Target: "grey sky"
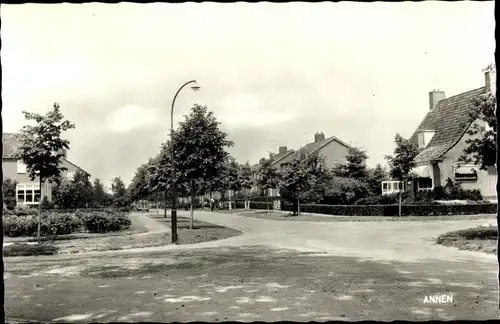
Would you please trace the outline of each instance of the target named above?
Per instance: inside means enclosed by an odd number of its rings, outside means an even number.
[[[357,3],[217,4],[110,4],[2,5],[3,122],[5,131],[17,132],[23,123],[22,110],[45,112],[57,101],[66,117],[77,125],[67,136],[71,141],[70,160],[106,182],[118,175],[128,182],[139,165],[158,152],[160,144],[168,134],[170,122],[169,111],[172,98],[179,86],[187,80],[198,79],[201,92],[182,91],[176,104],[175,121],[180,121],[194,103],[206,104],[223,123],[222,127],[236,144],[230,151],[241,162],[255,163],[280,145],[296,148],[312,140],[315,132],[322,132],[368,150],[370,166],[384,162],[383,156],[392,152],[395,132],[409,138],[428,110],[428,92],[434,88],[446,91],[446,97],[485,85],[481,69],[494,60],[494,2]]]

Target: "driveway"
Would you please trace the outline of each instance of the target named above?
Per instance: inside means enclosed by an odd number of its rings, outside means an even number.
[[[223,240],[185,246],[168,246],[72,256],[6,258],[7,315],[12,318],[26,318],[42,320],[81,321],[142,321],[293,320],[297,321],[349,319],[353,320],[374,319],[382,320],[401,319],[427,320],[432,319],[498,319],[497,297],[497,265],[495,256],[435,245],[432,239],[443,233],[484,224],[485,220],[409,222],[320,223],[271,221],[229,214],[196,211],[195,216],[199,220],[243,231],[243,235]],[[451,294],[453,301],[439,304],[424,304],[425,296]]]

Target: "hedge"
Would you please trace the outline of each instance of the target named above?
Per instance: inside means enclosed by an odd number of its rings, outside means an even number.
[[[71,209],[42,209],[42,214],[47,214],[60,213],[64,214],[69,213],[75,213],[79,211],[88,212],[104,212],[108,213],[125,212],[129,212],[131,208],[125,207],[120,208],[93,208]],[[19,216],[38,215],[38,208],[29,208],[27,209],[4,210],[3,215],[6,216]]]
[[[131,222],[127,214],[118,212],[113,213],[109,212],[86,212],[81,211],[74,213],[43,213],[41,219],[41,236],[49,236],[70,234],[79,232],[102,233],[127,229],[131,226]],[[38,226],[37,215],[18,216],[14,215],[8,215],[3,219],[5,235],[9,237],[22,237],[37,236],[37,230]]]
[[[448,215],[463,215],[486,214],[497,214],[497,204],[489,203],[485,204],[444,205],[401,205],[401,216],[425,216]],[[334,215],[361,216],[399,216],[399,205],[331,205],[309,204],[300,205],[300,212]],[[293,205],[288,204],[284,204],[281,210],[288,211],[293,211]]]

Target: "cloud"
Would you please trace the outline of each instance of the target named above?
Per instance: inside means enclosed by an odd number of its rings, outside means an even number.
[[[151,109],[147,109],[140,107],[136,105],[127,105],[123,107],[110,114],[107,120],[107,127],[113,131],[118,133],[127,132],[135,129],[139,127],[145,126],[157,122],[157,111]]]

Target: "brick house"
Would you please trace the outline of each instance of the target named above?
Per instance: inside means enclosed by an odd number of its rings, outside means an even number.
[[[10,179],[17,182],[16,191],[17,203],[27,205],[36,205],[40,200],[40,186],[38,178],[31,182],[25,166],[21,160],[16,158],[13,156],[19,147],[19,143],[14,133],[2,133],[2,140],[3,152],[2,157],[3,179]],[[63,151],[65,156],[62,160],[62,166],[68,169],[62,173],[64,178],[71,179],[78,170],[82,171],[90,177],[90,174],[78,166],[67,160],[66,155],[66,150]],[[47,197],[49,201],[52,201],[52,185],[47,182],[43,184],[43,195]]]
[[[485,198],[496,199],[497,168],[493,165],[486,170],[481,170],[475,165],[465,165],[458,160],[466,146],[466,140],[471,137],[466,133],[471,125],[468,112],[472,105],[472,100],[490,92],[496,93],[496,68],[485,71],[485,86],[447,98],[443,91],[436,90],[429,92],[429,111],[410,139],[421,151],[415,159],[417,165],[412,172],[417,175],[415,183],[416,191],[429,191],[439,186],[446,186],[448,179],[461,184],[464,189],[479,189]]]
[[[280,150],[274,161],[273,166],[282,169],[291,163],[298,155],[303,153],[310,154],[316,153],[324,158],[326,166],[329,170],[337,165],[346,163],[346,157],[351,146],[334,136],[326,138],[325,137],[324,133],[316,133],[315,136],[314,142],[307,144],[296,151],[287,149],[287,147],[280,147]],[[272,189],[268,194],[271,196],[276,196],[280,194],[277,189]]]

